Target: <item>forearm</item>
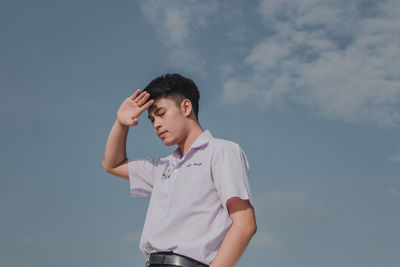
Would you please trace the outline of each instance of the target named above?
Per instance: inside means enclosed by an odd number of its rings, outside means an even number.
[[[103,165],[104,169],[109,169],[117,167],[120,164],[126,159],[126,141],[129,127],[122,125],[116,120],[110,132],[106,145],[105,149]]]
[[[224,239],[219,249],[217,254],[212,263],[209,267],[231,267],[235,266],[244,252],[248,245],[251,239],[255,232],[255,230],[250,231],[248,225],[242,224],[233,224]]]

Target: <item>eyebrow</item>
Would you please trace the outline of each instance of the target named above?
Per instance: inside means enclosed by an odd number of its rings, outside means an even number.
[[[148,116],[148,118],[150,121],[153,116],[151,115],[149,114],[151,113],[157,114],[158,113],[160,109],[164,108],[164,106],[159,107],[155,106],[155,111],[153,112],[150,111]]]

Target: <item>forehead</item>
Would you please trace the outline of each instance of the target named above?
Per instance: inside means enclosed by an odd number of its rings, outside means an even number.
[[[152,115],[162,108],[168,109],[173,107],[177,108],[175,101],[169,98],[163,97],[159,97],[161,98],[157,98],[153,104],[149,107],[148,111],[148,115],[150,116]]]

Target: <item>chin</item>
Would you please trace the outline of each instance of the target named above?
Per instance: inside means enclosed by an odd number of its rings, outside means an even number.
[[[176,144],[176,142],[174,142],[171,140],[162,140],[163,143],[167,146],[172,146]]]
[[[164,142],[164,145],[169,146],[173,146],[174,144],[175,143],[170,143]]]

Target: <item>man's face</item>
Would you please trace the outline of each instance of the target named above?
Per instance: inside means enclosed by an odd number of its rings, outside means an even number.
[[[148,117],[153,124],[153,128],[155,132],[163,142],[165,145],[169,146],[181,143],[185,138],[186,133],[185,126],[187,121],[187,117],[183,113],[177,105],[175,101],[169,98],[158,98],[154,103],[148,110]]]

